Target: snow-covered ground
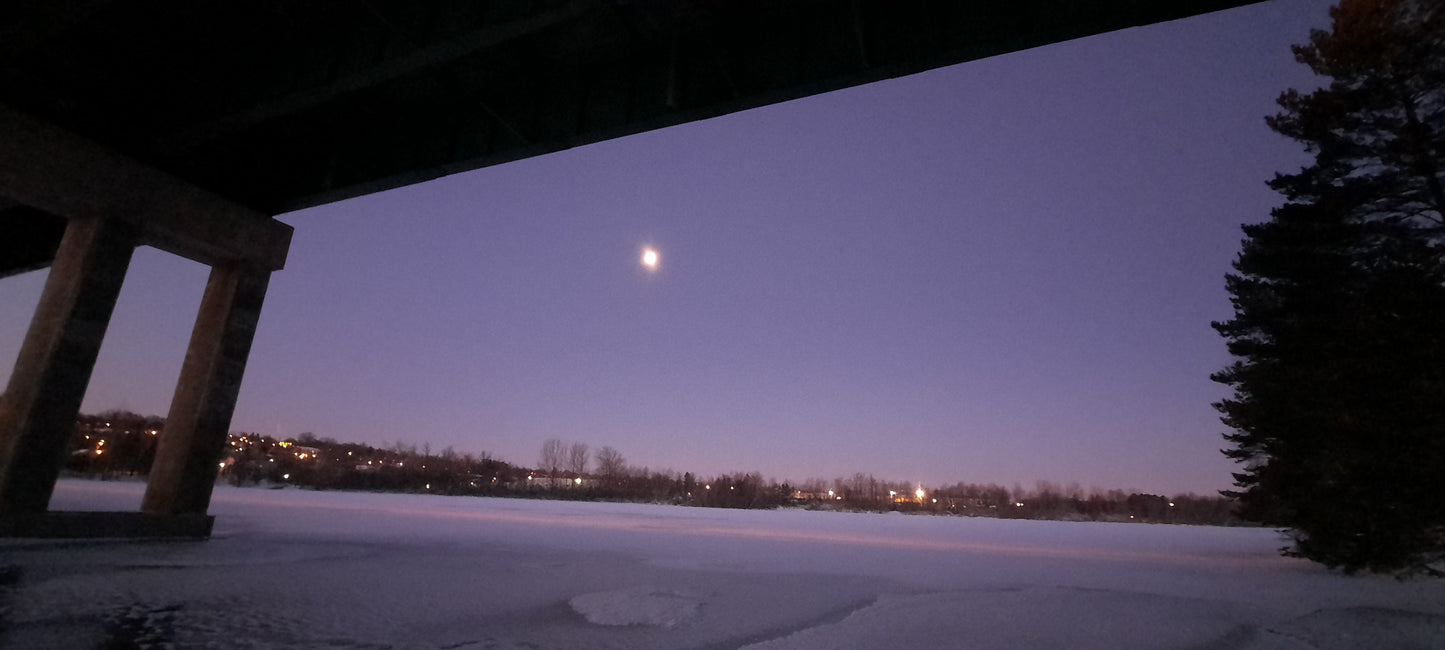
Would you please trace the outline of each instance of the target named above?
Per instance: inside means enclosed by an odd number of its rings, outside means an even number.
[[[1283,541],[1270,530],[785,511],[740,511],[640,505],[217,487],[211,511],[217,518],[214,538],[206,542],[75,542],[0,540],[0,646],[8,648],[87,648],[120,641],[144,647],[226,648],[1445,648],[1445,581],[1341,576],[1275,553]],[[56,510],[134,510],[144,489],[141,484],[65,480],[51,505]]]

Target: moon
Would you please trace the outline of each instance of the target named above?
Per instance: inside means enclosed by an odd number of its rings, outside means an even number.
[[[658,268],[660,261],[659,253],[654,249],[650,247],[645,247],[642,253],[641,263],[647,270],[654,271]]]

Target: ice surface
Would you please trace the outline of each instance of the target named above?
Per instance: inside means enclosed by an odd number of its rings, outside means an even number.
[[[301,648],[1047,648],[1445,648],[1445,581],[1340,576],[1303,561],[1279,557],[1280,536],[1270,530],[1094,523],[1042,522],[902,515],[722,510],[644,505],[217,487],[213,501],[216,533],[210,542],[0,541],[0,647]],[[58,510],[137,509],[143,488],[139,483],[62,480],[51,507]]]
[[[646,625],[671,627],[685,620],[696,613],[703,600],[699,597],[669,590],[661,590],[647,585],[625,589],[586,594],[575,597],[570,602],[572,608],[589,622],[600,625]]]

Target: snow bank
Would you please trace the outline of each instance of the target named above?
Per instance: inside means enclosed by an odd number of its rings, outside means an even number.
[[[213,500],[216,537],[203,543],[0,541],[0,647],[92,647],[108,642],[146,647],[353,648],[652,648],[1077,647],[1226,648],[1445,647],[1445,582],[1340,576],[1275,553],[1282,540],[1270,530],[1001,520],[795,511],[735,511],[659,506],[218,487]],[[62,480],[54,509],[136,509],[143,485]]]

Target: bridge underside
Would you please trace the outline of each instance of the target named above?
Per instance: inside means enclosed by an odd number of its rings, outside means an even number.
[[[484,3],[404,0],[202,3],[186,0],[123,3],[106,0],[16,0],[0,5],[0,277],[51,266],[47,284],[0,406],[0,534],[74,534],[86,526],[46,511],[67,439],[134,246],[150,245],[206,263],[213,269],[150,478],[141,525],[117,525],[116,530],[203,535],[210,492],[268,277],[285,263],[292,228],[273,218],[285,212],[598,141],[1054,42],[1242,5],[1255,0],[998,0],[976,2],[863,0],[508,0]],[[204,527],[165,523],[203,520]]]

